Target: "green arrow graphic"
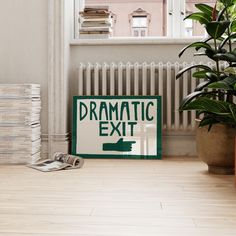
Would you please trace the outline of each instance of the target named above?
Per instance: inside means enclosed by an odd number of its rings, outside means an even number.
[[[136,143],[136,141],[124,141],[123,138],[121,138],[115,143],[104,143],[103,146],[103,151],[113,151],[124,152],[128,152],[132,151],[132,144]]]

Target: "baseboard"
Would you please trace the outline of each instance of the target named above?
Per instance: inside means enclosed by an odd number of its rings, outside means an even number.
[[[164,134],[163,137],[163,143],[162,147],[163,151],[163,156],[195,156],[197,155],[196,150],[196,146],[195,135],[191,133],[192,134]],[[52,147],[52,153],[57,152],[70,153],[70,143],[69,134],[65,134],[63,135],[55,135],[53,136]],[[44,158],[48,158],[48,135],[42,135],[42,142],[41,157]]]
[[[196,145],[195,134],[169,134],[163,136],[163,156],[196,156],[197,154],[196,149]]]

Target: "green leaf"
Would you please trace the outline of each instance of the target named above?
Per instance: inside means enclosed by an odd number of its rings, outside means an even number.
[[[201,24],[206,24],[210,22],[211,21],[211,17],[210,17],[206,14],[202,12],[195,12],[197,13],[193,13],[184,18],[184,20],[187,19],[191,19],[197,21]]]
[[[213,72],[206,72],[206,77],[212,82],[219,80],[218,79],[217,73],[216,75],[214,72]]]
[[[203,127],[204,126],[209,125],[209,127],[208,131],[210,131],[211,127],[215,124],[218,123],[227,124],[231,126],[236,126],[235,120],[234,119],[231,113],[230,108],[229,109],[229,113],[227,114],[219,115],[212,113],[205,113],[204,117],[201,121],[199,125],[199,127]]]
[[[228,77],[225,73],[221,73],[220,76],[220,80],[222,80],[226,78],[227,77]]]
[[[208,36],[210,37],[205,38],[199,42],[203,42],[206,43],[210,41],[211,39],[212,41],[212,37]],[[198,47],[194,48],[198,51],[200,48],[201,47]]]
[[[236,62],[236,55],[235,53],[231,53],[229,52],[227,53],[218,53],[213,56],[213,59],[216,60],[220,60],[230,62]]]
[[[216,39],[222,36],[225,32],[230,23],[230,21],[221,21],[217,22],[217,21],[212,22],[214,21],[211,22],[206,24],[206,28],[207,32],[212,38]]]
[[[236,32],[236,20],[235,20],[231,22],[230,27],[231,32]]]
[[[219,123],[215,118],[210,115],[207,115],[209,116],[205,116],[201,121],[200,120],[199,127],[203,127],[209,125],[209,128],[208,130],[209,132],[213,124]]]
[[[210,84],[209,86],[208,84],[208,88],[218,89],[231,90],[231,87],[226,83],[222,81],[218,81],[220,82],[215,82]]]
[[[223,47],[226,43],[228,41],[233,38],[236,38],[236,32],[234,33],[233,33],[224,39],[221,43],[219,47],[219,49],[223,48]]]
[[[204,88],[208,86],[211,82],[212,81],[204,81],[199,84],[198,85],[195,89],[194,91],[200,91]]]
[[[198,65],[194,65],[184,68],[177,73],[176,78],[177,79],[181,77],[184,72],[185,74],[185,72],[194,68],[199,68],[203,69],[207,71],[211,71],[213,70],[209,67],[205,65],[200,65],[202,64]]]
[[[181,111],[186,110],[187,104],[191,102],[192,100],[201,95],[206,94],[206,92],[200,91],[196,91],[192,93],[185,97],[182,101],[180,105],[180,106],[179,110]]]
[[[195,7],[204,13],[210,16],[211,18],[213,8],[210,6],[205,4],[199,3],[200,4],[195,4]]]
[[[216,51],[211,49],[206,49],[205,52],[208,57],[213,60],[215,60],[214,57],[214,56],[216,53]]]
[[[212,49],[210,45],[208,43],[202,42],[195,42],[191,44],[186,46],[186,47],[183,48],[179,54],[179,57],[181,57],[183,53],[184,53],[186,49],[193,47],[198,48],[195,50],[201,49],[199,48]]]
[[[226,6],[227,7],[235,3],[235,0],[220,0],[218,1],[224,4],[224,6]]]
[[[193,77],[198,78],[206,78],[206,73],[210,71],[206,70],[200,70],[202,71],[197,71],[192,74]]]
[[[232,103],[225,102],[223,101],[213,100],[209,98],[204,97],[200,97],[193,101],[192,101],[185,106],[183,110],[198,110],[209,113],[213,113],[217,115],[228,115],[230,114],[229,105]]]
[[[236,76],[232,75],[231,75],[227,77],[223,80],[221,81],[223,81],[229,85],[232,86],[236,83]]]

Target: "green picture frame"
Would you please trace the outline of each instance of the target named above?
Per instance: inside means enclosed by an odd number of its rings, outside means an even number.
[[[161,159],[162,157],[162,105],[161,96],[74,96],[73,99],[73,115],[72,138],[72,154],[78,156],[86,158],[106,158],[129,159]],[[156,124],[156,155],[146,155],[120,154],[94,154],[88,153],[84,154],[84,153],[77,152],[77,144],[80,137],[77,133],[77,129],[78,115],[77,105],[78,101],[82,101],[89,100],[87,99],[96,101],[97,100],[102,100],[106,101],[111,100],[130,100],[135,99],[142,100],[146,99],[155,100],[157,101],[156,118],[157,123]]]

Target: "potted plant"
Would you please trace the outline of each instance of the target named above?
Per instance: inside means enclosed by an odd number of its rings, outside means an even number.
[[[233,174],[234,170],[234,140],[236,132],[236,104],[232,101],[236,93],[236,49],[235,45],[236,37],[236,0],[217,0],[214,8],[205,4],[196,4],[195,6],[199,11],[189,15],[184,19],[192,19],[197,21],[204,26],[209,36],[203,40],[192,43],[182,49],[179,55],[181,57],[184,52],[190,48],[195,48],[195,56],[205,56],[216,65],[212,68],[206,65],[199,64],[184,68],[177,74],[176,79],[182,78],[182,74],[194,68],[198,69],[192,76],[201,81],[194,91],[184,98],[180,106],[180,112],[185,111],[194,110],[200,118],[196,135],[198,156],[208,164],[208,171],[212,173],[223,174]],[[222,68],[222,62],[227,65]]]

